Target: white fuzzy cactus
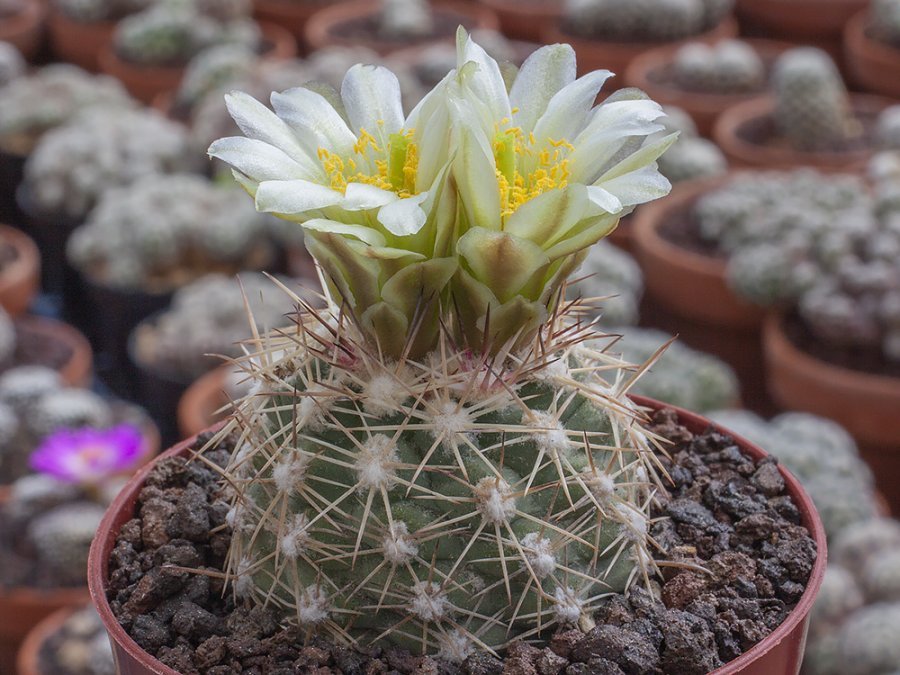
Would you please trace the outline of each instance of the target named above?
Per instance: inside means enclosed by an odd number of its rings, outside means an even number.
[[[724,40],[712,45],[701,43],[690,43],[679,49],[675,56],[673,64],[675,82],[683,88],[700,92],[718,94],[752,93],[760,90],[765,86],[766,74],[763,61],[751,46],[738,40]]]
[[[379,34],[390,40],[408,40],[426,37],[432,34],[434,30],[434,18],[428,0],[383,0],[381,12],[379,19]]]
[[[26,64],[20,52],[11,43],[0,41],[0,90],[14,80],[25,74],[26,70]]]
[[[10,365],[12,359],[15,353],[17,342],[17,338],[15,325],[11,317],[0,307],[0,364]]]
[[[608,38],[626,41],[659,41],[683,39],[713,28],[730,10],[733,2],[729,0],[567,0],[565,22],[567,30],[575,34],[598,38]]]

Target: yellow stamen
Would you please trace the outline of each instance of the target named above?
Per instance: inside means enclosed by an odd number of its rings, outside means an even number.
[[[382,148],[375,137],[365,129],[360,129],[359,136],[353,148],[354,156],[343,158],[325,148],[319,148],[317,153],[327,177],[327,184],[333,189],[344,193],[349,183],[359,183],[373,186],[396,193],[401,199],[416,195],[416,181],[418,165],[418,147],[412,140],[413,131],[409,130],[401,134],[391,134],[388,148]],[[375,165],[375,173],[370,173],[359,168]]]
[[[574,148],[567,140],[546,139],[552,149],[534,150],[537,143],[532,132],[526,136],[520,128],[510,128],[498,133],[495,137],[493,145],[502,212],[503,217],[508,217],[524,204],[546,192],[567,187],[570,174],[568,155]],[[529,165],[537,159],[537,166],[529,172],[523,174],[520,170],[519,158],[530,158]]]

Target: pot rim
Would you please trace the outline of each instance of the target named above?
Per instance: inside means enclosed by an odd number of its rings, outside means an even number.
[[[871,37],[866,33],[871,17],[871,12],[867,9],[854,15],[847,24],[844,31],[844,39],[845,47],[850,53],[854,51],[865,54],[870,58],[888,62],[900,62],[900,48],[894,47]]]
[[[31,295],[28,299],[28,305],[38,291],[41,268],[41,259],[39,250],[33,239],[20,229],[4,224],[0,224],[0,235],[17,253],[16,259],[6,266],[0,274],[0,295],[18,288],[19,290],[33,286]],[[6,308],[11,316],[19,316],[28,310],[27,304],[20,311],[12,312],[10,307]]]
[[[53,634],[57,632],[69,617],[80,609],[77,605],[59,609],[43,619],[28,632],[16,656],[16,666],[18,675],[40,675],[38,668],[41,647]],[[85,594],[85,599],[89,598]]]
[[[751,121],[771,116],[775,105],[774,95],[768,93],[739,102],[725,109],[719,116],[714,125],[712,138],[731,160],[761,169],[780,170],[809,166],[818,170],[828,172],[853,173],[854,169],[868,160],[875,151],[874,147],[842,152],[803,151],[786,148],[765,146],[745,140],[738,132],[740,128]],[[880,111],[891,105],[892,100],[878,95],[849,92],[850,107],[858,111]]]
[[[88,584],[92,601],[112,641],[125,651],[131,658],[156,675],[180,675],[175,671],[161,663],[137,645],[116,619],[106,597],[109,556],[119,530],[113,531],[115,522],[123,511],[133,510],[140,490],[150,472],[159,461],[187,453],[196,440],[195,436],[178,444],[141,468],[119,493],[105,514],[92,543],[88,564]],[[777,464],[785,483],[787,492],[800,511],[803,525],[817,544],[817,556],[803,594],[795,607],[778,627],[762,640],[736,659],[715,670],[711,675],[729,675],[740,672],[744,667],[760,659],[777,646],[806,621],[823,580],[827,561],[827,546],[824,528],[812,501],[799,482],[783,465]],[[757,460],[765,457],[769,454],[758,446],[697,414],[644,397],[633,395],[632,400],[640,406],[651,409],[670,408],[677,413],[679,422],[696,432],[712,427],[733,437],[743,453]],[[210,427],[210,431],[221,429],[225,422]]]
[[[796,363],[798,369],[807,372],[817,372],[819,379],[825,379],[840,384],[841,388],[851,393],[855,391],[864,392],[868,395],[879,394],[887,398],[900,399],[900,378],[856,370],[827,362],[810,354],[795,346],[787,336],[784,330],[785,313],[772,313],[766,317],[763,328],[763,343],[766,352],[778,353]]]

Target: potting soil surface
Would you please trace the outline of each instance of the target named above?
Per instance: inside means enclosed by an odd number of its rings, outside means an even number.
[[[223,593],[222,570],[231,535],[225,523],[228,506],[217,499],[217,472],[201,463],[175,458],[161,462],[149,477],[136,505],[135,516],[122,527],[110,560],[109,601],[120,622],[142,648],[179,673],[213,675],[237,673],[331,675],[381,673],[464,675],[563,673],[567,675],[678,674],[706,673],[746,651],[780,625],[802,595],[817,555],[815,542],[800,524],[800,512],[786,493],[784,481],[773,459],[755,462],[742,454],[731,438],[709,429],[697,437],[678,424],[674,411],[662,410],[654,416],[652,430],[673,442],[669,457],[660,457],[673,482],[670,493],[656,497],[652,535],[667,551],[659,559],[703,565],[705,571],[666,566],[664,578],[653,583],[653,593],[635,586],[627,598],[617,595],[605,599],[594,617],[598,626],[586,633],[571,627],[561,628],[537,644],[514,643],[502,658],[478,652],[459,665],[413,655],[400,648],[348,648],[317,639],[305,644],[301,630],[281,627],[273,609],[236,605],[230,592]],[[226,443],[205,455],[212,461],[224,465],[232,449]],[[204,570],[212,574],[189,573],[186,568]],[[210,438],[201,435],[198,448]]]

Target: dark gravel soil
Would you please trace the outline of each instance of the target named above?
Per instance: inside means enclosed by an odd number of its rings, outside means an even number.
[[[653,593],[637,588],[626,597],[610,597],[595,615],[597,627],[585,634],[575,628],[561,629],[541,645],[513,644],[502,661],[487,654],[477,654],[457,666],[395,649],[358,651],[322,642],[305,645],[299,631],[279,627],[276,617],[267,609],[235,607],[219,577],[230,536],[224,523],[227,507],[215,499],[216,474],[201,464],[173,458],[160,464],[139,496],[135,517],[124,525],[111,557],[109,600],[118,619],[139,645],[181,674],[346,675],[613,675],[706,673],[741,654],[778,626],[800,598],[816,558],[816,545],[804,528],[773,460],[755,463],[741,454],[730,438],[710,430],[696,437],[676,423],[674,411],[661,411],[654,418],[655,431],[674,441],[670,459],[664,459],[675,486],[655,504],[653,536],[668,550],[668,560],[703,564],[708,573],[670,566]],[[220,447],[206,457],[223,463],[229,450]],[[197,568],[206,574],[189,573],[184,568]]]
[[[718,249],[718,242],[701,238],[698,221],[693,212],[694,201],[682,209],[671,213],[664,222],[660,224],[658,232],[661,238],[679,247],[698,254],[717,259],[726,260],[727,256]]]

